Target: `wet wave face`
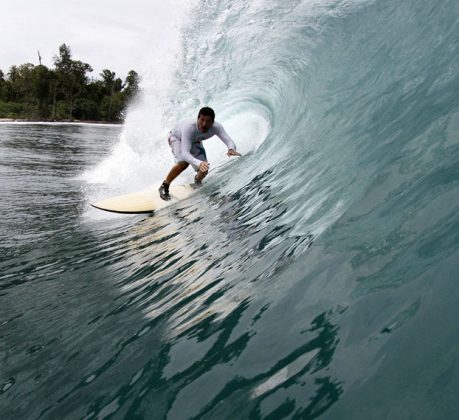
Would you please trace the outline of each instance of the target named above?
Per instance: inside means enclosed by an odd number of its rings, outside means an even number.
[[[458,5],[454,2],[396,1],[198,1],[181,28],[181,42],[164,63],[160,59],[144,77],[143,97],[129,110],[124,127],[0,124],[0,171],[3,215],[0,269],[0,404],[3,418],[206,418],[210,419],[257,418],[375,418],[455,418],[459,384],[457,314],[459,147]],[[149,216],[117,216],[90,208],[89,202],[102,197],[135,190],[161,182],[173,161],[165,139],[176,119],[193,116],[203,105],[211,105],[244,156],[226,163],[225,148],[215,139],[205,143],[212,169],[203,188],[184,200]],[[189,182],[194,175],[190,170],[176,182]]]

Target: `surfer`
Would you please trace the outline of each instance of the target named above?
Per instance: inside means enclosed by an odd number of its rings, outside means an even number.
[[[191,165],[196,171],[194,187],[200,187],[203,180],[208,173],[210,164],[207,160],[206,153],[201,141],[211,138],[215,134],[228,148],[227,156],[241,156],[236,150],[236,146],[234,142],[226,132],[221,124],[215,121],[215,112],[210,107],[204,107],[199,110],[197,121],[193,118],[186,119],[179,122],[169,134],[168,142],[172,150],[176,163],[170,171],[159,189],[160,197],[164,200],[170,200],[169,187],[175,178]]]

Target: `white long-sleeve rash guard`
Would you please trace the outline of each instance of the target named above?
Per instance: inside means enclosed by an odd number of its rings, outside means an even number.
[[[236,150],[236,146],[234,142],[226,132],[221,124],[215,121],[211,127],[207,132],[203,133],[198,130],[196,119],[190,118],[179,122],[171,132],[170,137],[171,141],[177,140],[181,142],[181,156],[183,160],[198,167],[202,161],[193,156],[199,156],[199,151],[202,147],[201,142],[215,135],[230,149]]]

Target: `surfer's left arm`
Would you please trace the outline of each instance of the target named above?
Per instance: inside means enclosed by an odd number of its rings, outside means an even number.
[[[226,132],[223,127],[220,123],[215,122],[214,127],[215,133],[220,139],[228,148],[227,156],[242,156],[236,150],[236,145],[229,135]]]
[[[241,154],[237,152],[237,151],[233,149],[229,149],[227,153],[227,156],[231,157],[232,156],[241,156]]]

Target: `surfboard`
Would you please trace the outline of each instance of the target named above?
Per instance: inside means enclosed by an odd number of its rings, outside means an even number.
[[[196,190],[189,185],[170,185],[170,192],[171,200],[169,201],[162,200],[159,195],[158,188],[153,188],[146,190],[114,197],[105,199],[92,204],[90,205],[98,209],[111,212],[129,214],[133,214],[150,213],[165,207],[181,200],[191,195]]]

